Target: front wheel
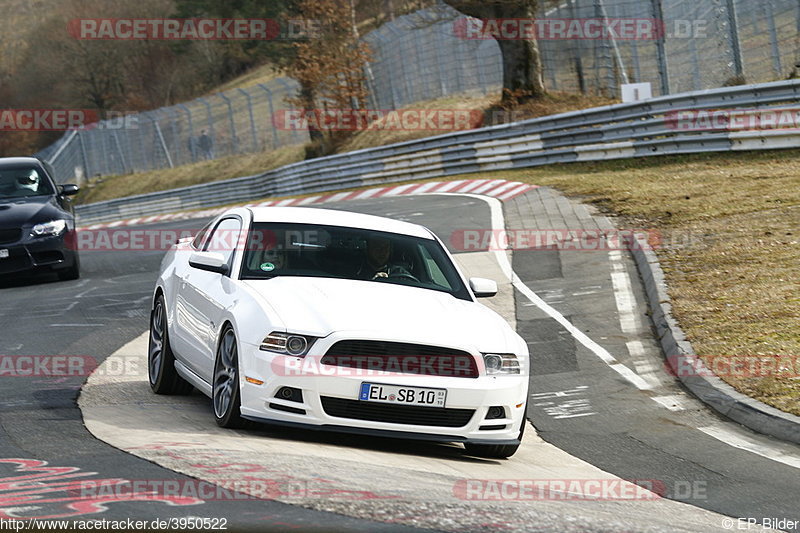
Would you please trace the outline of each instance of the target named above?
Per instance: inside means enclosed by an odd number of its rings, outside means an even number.
[[[80,262],[76,253],[74,261],[73,266],[67,269],[57,271],[57,274],[60,281],[65,281],[76,280],[80,278]]]
[[[214,368],[212,398],[213,408],[216,422],[219,426],[227,428],[242,428],[248,425],[246,420],[241,417],[241,407],[239,381],[238,352],[236,337],[232,327],[228,325],[223,331],[219,343]]]

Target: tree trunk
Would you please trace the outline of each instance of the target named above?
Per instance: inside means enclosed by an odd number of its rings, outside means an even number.
[[[503,64],[503,103],[517,102],[541,97],[546,94],[543,79],[543,68],[538,43],[535,39],[523,40],[496,38],[501,51]],[[444,0],[448,5],[468,16],[483,20],[492,19],[534,19],[540,0]]]
[[[503,103],[513,99],[522,100],[540,98],[546,93],[542,75],[542,65],[540,53],[537,42],[529,40],[497,40],[503,57]]]

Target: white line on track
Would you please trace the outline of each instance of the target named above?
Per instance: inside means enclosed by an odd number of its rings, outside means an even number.
[[[727,429],[718,425],[699,427],[698,430],[718,440],[731,446],[751,452],[771,460],[779,462],[795,468],[800,468],[800,456],[795,454],[779,450],[777,446],[766,446],[753,439]]]
[[[504,274],[512,283],[516,289],[541,310],[561,325],[579,342],[607,364],[612,369],[640,390],[651,390],[651,385],[645,380],[628,367],[620,363],[605,349],[577,328],[559,312],[547,303],[525,284],[513,270],[506,251],[500,250],[495,250],[495,256]],[[506,229],[502,209],[502,202],[498,199],[484,196],[458,193],[463,196],[469,196],[486,202],[490,208],[492,230],[495,235]]]

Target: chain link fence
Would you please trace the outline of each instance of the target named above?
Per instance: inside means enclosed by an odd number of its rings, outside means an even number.
[[[796,0],[570,0],[544,2],[537,18],[573,21],[626,19],[658,21],[661,31],[646,38],[617,38],[604,33],[598,38],[539,39],[545,84],[550,91],[619,96],[622,83],[650,82],[655,96],[732,85],[785,79],[793,75],[800,56],[800,2]],[[268,150],[308,141],[307,132],[275,127],[275,115],[288,108],[287,97],[296,95],[297,83],[284,77],[263,85],[230,91],[129,117],[104,122],[94,129],[71,132],[37,155],[51,161],[61,182],[99,175],[122,174],[172,167],[199,160]],[[501,51],[495,39],[469,39],[456,30],[465,17],[447,5],[439,4],[389,22],[364,37],[372,49],[372,59],[366,70],[372,109],[395,109],[450,95],[485,94],[498,91],[502,85]]]

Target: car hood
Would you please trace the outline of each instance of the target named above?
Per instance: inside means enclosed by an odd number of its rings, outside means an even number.
[[[69,214],[60,208],[52,196],[39,196],[41,197],[19,198],[10,198],[0,199],[0,227],[10,228],[20,227],[26,224],[34,224],[57,219],[72,218]]]
[[[512,351],[518,348],[516,335],[506,321],[496,313],[479,303],[457,299],[449,294],[431,290],[378,282],[304,277],[276,277],[268,280],[249,280],[242,282],[264,298],[284,323],[289,331],[323,337],[335,332],[346,332],[359,337],[457,347],[482,351]]]

